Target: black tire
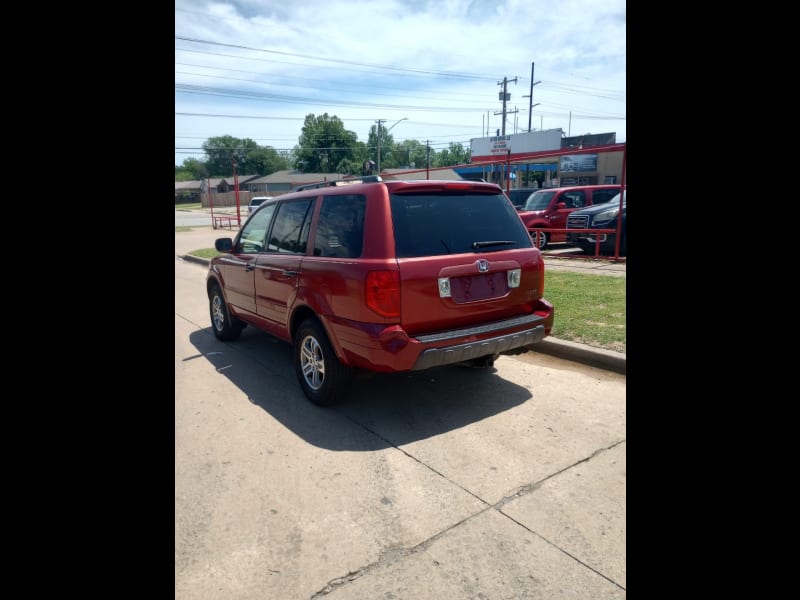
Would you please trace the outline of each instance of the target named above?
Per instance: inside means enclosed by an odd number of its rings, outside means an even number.
[[[584,253],[593,256],[597,254],[596,250],[596,246],[594,243],[590,244],[586,243],[581,243],[580,246]],[[602,255],[602,252],[598,253]]]
[[[294,337],[294,346],[293,359],[297,378],[303,392],[311,402],[320,406],[332,406],[342,399],[350,385],[354,371],[339,361],[321,324],[315,319],[307,319],[299,327]]]
[[[546,232],[540,231],[537,238],[537,232],[531,232],[530,235],[533,242],[535,246],[537,246],[540,251],[546,249],[549,242],[549,237]],[[538,246],[537,244],[537,240],[538,238]]]
[[[212,327],[215,336],[222,341],[232,341],[237,339],[245,325],[239,320],[231,317],[223,295],[219,287],[215,285],[210,289],[209,300],[209,308]]]

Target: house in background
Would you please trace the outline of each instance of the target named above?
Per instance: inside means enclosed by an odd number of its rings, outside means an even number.
[[[217,184],[213,184],[219,193],[227,193],[235,190],[235,178],[232,176],[220,179]],[[258,175],[238,175],[236,179],[238,179],[239,191],[252,191],[249,187],[250,182],[261,177]]]
[[[248,191],[261,195],[274,196],[290,192],[300,186],[319,182],[343,179],[348,177],[346,175],[338,173],[304,173],[294,170],[281,170],[266,176],[248,181]]]
[[[250,197],[258,195],[275,196],[290,192],[300,186],[328,181],[332,181],[357,177],[338,173],[303,173],[293,170],[281,170],[266,176],[248,175],[238,176],[239,191],[246,194],[246,198],[240,198],[240,202],[249,201]],[[420,180],[429,179],[459,180],[463,179],[457,172],[449,168],[407,170],[405,169],[384,169],[381,175],[384,180]],[[202,202],[205,207],[208,203],[207,193],[203,192],[203,181],[175,182],[175,202]],[[230,198],[235,193],[235,183],[233,177],[206,179],[214,193],[214,206],[229,206],[232,202]]]

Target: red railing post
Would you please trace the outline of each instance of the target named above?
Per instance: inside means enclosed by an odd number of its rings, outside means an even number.
[[[615,248],[615,258],[619,260],[620,240],[622,222],[623,205],[625,194],[626,155],[627,144],[625,143],[623,146],[620,194],[619,209],[617,220],[617,228]]]
[[[213,210],[213,202],[212,198],[210,182],[210,178],[208,178],[208,187],[209,203],[211,214],[212,224],[212,228],[216,230],[216,224],[214,219]]]
[[[232,159],[233,170],[234,180],[234,186],[236,206],[237,222],[239,228],[241,228],[240,207],[240,200],[239,193],[238,180],[236,168],[237,164],[235,159]]]

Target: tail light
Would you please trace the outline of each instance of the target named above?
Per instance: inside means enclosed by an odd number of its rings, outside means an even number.
[[[372,271],[367,274],[366,281],[366,303],[368,307],[376,313],[387,318],[400,318],[400,280],[399,271],[395,270],[390,271],[386,271]]]
[[[540,297],[544,297],[545,279],[545,265],[543,260],[540,261],[538,293]]]

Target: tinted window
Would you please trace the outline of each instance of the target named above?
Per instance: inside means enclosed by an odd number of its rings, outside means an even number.
[[[304,199],[297,201],[280,203],[270,235],[270,241],[268,250],[273,251],[292,253],[305,253],[306,249],[310,215],[309,209],[312,205],[312,199]],[[264,209],[255,213],[257,217]]]
[[[395,194],[390,197],[397,257],[402,258],[472,252],[484,252],[517,248],[530,248],[533,243],[516,211],[504,195],[480,195],[467,192],[447,194]],[[510,242],[498,244],[489,244],[485,242]]]
[[[276,204],[270,206],[266,206],[260,211],[255,214],[251,218],[242,229],[240,234],[238,252],[243,253],[258,253],[264,250],[264,243],[271,218],[274,212]]]
[[[315,241],[314,250],[314,256],[328,256],[344,258],[355,258],[361,255],[363,241],[364,221],[366,198],[362,195],[331,195],[323,198]]]
[[[599,204],[607,202],[617,194],[618,194],[618,189],[610,189],[606,190],[596,190],[592,192],[593,200],[593,204]]]
[[[510,198],[512,202],[515,206],[523,206],[528,197],[532,194],[534,190],[526,189],[517,189],[510,191]]]

